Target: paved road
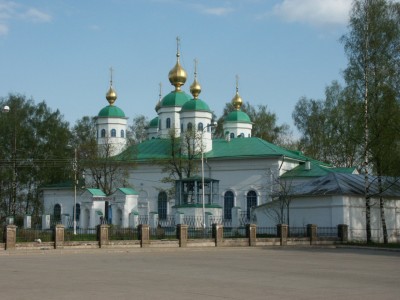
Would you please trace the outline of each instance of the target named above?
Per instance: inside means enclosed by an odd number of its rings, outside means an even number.
[[[87,251],[54,250],[48,252],[0,255],[0,300],[14,299],[154,299],[286,299],[400,299],[400,252],[369,250],[318,248],[285,248],[212,248],[190,249],[153,249],[111,250],[99,249]]]

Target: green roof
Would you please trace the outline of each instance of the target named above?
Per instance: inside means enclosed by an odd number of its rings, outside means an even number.
[[[118,188],[117,190],[121,191],[123,194],[128,195],[138,195],[138,192],[132,188]]]
[[[224,139],[213,139],[213,149],[209,152],[205,153],[205,157],[212,159],[217,158],[245,158],[268,157],[279,157],[283,156],[301,161],[306,161],[308,158],[299,152],[293,152],[258,138],[253,137],[251,138],[238,138],[227,141]],[[133,145],[115,158],[118,160],[124,160],[128,159],[136,161],[150,161],[160,159],[167,159],[170,157],[171,141],[168,139],[151,139],[136,145]]]
[[[357,168],[336,168],[330,167],[327,165],[324,166],[314,162],[310,162],[310,169],[306,169],[305,164],[302,164],[291,170],[287,172],[280,177],[285,178],[293,178],[298,177],[296,178],[307,177],[318,177],[325,176],[331,173],[338,173],[353,174],[356,169]]]
[[[307,157],[295,153],[284,148],[278,146],[256,137],[250,138],[237,138],[227,141],[224,139],[219,139],[213,140],[213,149],[209,152],[204,155],[208,158],[240,158],[263,157],[278,157],[283,156],[291,158],[296,160],[305,161]]]
[[[100,189],[90,188],[85,189],[94,196],[106,196],[106,194],[102,191]]]
[[[181,112],[186,111],[202,111],[211,112],[209,107],[203,100],[199,99],[192,99],[188,101],[182,106]]]
[[[190,100],[191,97],[184,92],[182,91],[172,91],[163,98],[161,102],[161,107],[166,107],[183,106],[186,102]]]
[[[238,122],[247,123],[251,123],[250,117],[244,112],[239,110],[237,110],[230,112],[225,118],[225,122]]]
[[[123,111],[118,107],[113,105],[110,105],[105,107],[99,112],[98,117],[110,117],[125,118],[125,115]]]
[[[152,119],[149,123],[149,127],[152,128],[158,128],[159,124],[159,117],[156,117]]]

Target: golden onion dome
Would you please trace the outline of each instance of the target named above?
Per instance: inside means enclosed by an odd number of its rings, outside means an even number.
[[[184,85],[186,81],[187,77],[187,73],[186,72],[180,64],[179,59],[179,52],[177,55],[177,61],[173,69],[170,70],[169,75],[169,80],[171,84],[171,85],[175,86],[177,92],[181,90],[180,87]]]
[[[236,110],[239,110],[241,107],[243,103],[242,99],[239,94],[238,91],[237,91],[231,102],[233,106]]]
[[[243,103],[242,99],[239,94],[238,89],[239,91],[238,84],[239,86],[238,80],[239,82],[239,77],[240,76],[236,75],[236,93],[231,102],[233,106],[236,110],[240,110],[241,107]]]
[[[176,58],[177,56],[177,61],[174,67],[170,70],[169,75],[169,80],[171,84],[171,85],[175,86],[175,91],[181,91],[180,87],[184,85],[186,81],[187,77],[187,73],[186,72],[180,64],[179,57],[180,57],[179,48],[179,44],[180,40],[178,36],[177,39],[177,51]]]
[[[201,92],[201,87],[198,81],[197,80],[197,61],[195,58],[194,62],[195,66],[194,76],[194,80],[191,86],[190,87],[190,91],[193,96],[194,100],[195,98],[196,100]]]
[[[113,105],[117,98],[117,94],[115,90],[113,88],[111,84],[110,87],[107,93],[106,94],[106,98],[110,105]]]
[[[193,96],[194,100],[195,98],[196,100],[201,92],[201,87],[197,80],[198,79],[194,79],[194,81],[190,87],[190,91]]]

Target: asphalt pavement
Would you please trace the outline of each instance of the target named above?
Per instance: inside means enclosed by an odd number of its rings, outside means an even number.
[[[127,249],[61,250],[4,253],[0,256],[0,300],[28,299],[173,299],[317,299],[400,299],[400,252],[395,252],[379,250],[339,248],[286,247],[256,248],[245,247],[241,248],[160,248]]]

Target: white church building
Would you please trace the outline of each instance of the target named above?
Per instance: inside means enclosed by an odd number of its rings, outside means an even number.
[[[235,109],[224,118],[223,129],[226,138],[216,139],[212,135],[213,115],[208,104],[199,98],[201,88],[195,72],[189,95],[183,89],[188,76],[179,61],[180,55],[178,48],[176,64],[169,73],[169,80],[174,90],[161,98],[156,107],[157,116],[149,122],[147,140],[137,145],[127,146],[127,118],[123,110],[115,105],[117,95],[111,84],[106,96],[109,105],[101,109],[96,118],[98,144],[110,143],[114,145],[112,154],[118,159],[126,157],[135,162],[126,179],[129,185],[117,188],[110,196],[97,189],[79,189],[75,200],[73,187],[52,186],[43,189],[44,212],[55,216],[69,226],[76,202],[76,224],[82,228],[92,228],[104,221],[123,227],[135,226],[141,223],[147,223],[151,226],[171,226],[181,223],[196,227],[208,226],[219,221],[229,228],[250,223],[255,223],[259,226],[274,226],[279,222],[270,212],[274,198],[284,182],[290,182],[292,189],[290,212],[290,226],[304,226],[311,223],[324,227],[333,227],[343,223],[349,225],[352,239],[365,240],[365,206],[359,186],[361,177],[354,168],[336,168],[305,156],[301,152],[288,150],[256,137],[252,137],[252,123],[248,115],[241,110],[242,103],[237,84],[232,104]],[[196,160],[198,173],[176,181],[174,186],[162,180],[168,175],[157,162],[171,158],[171,132],[179,138],[189,131],[197,132],[200,142],[192,147],[199,147],[201,154]],[[400,189],[393,188],[384,195],[388,200],[385,210],[391,241],[400,240]],[[377,211],[374,206],[373,228],[376,239],[380,239],[381,226]],[[350,182],[354,179],[355,183],[344,189],[340,182]],[[318,189],[312,188],[318,184]]]

